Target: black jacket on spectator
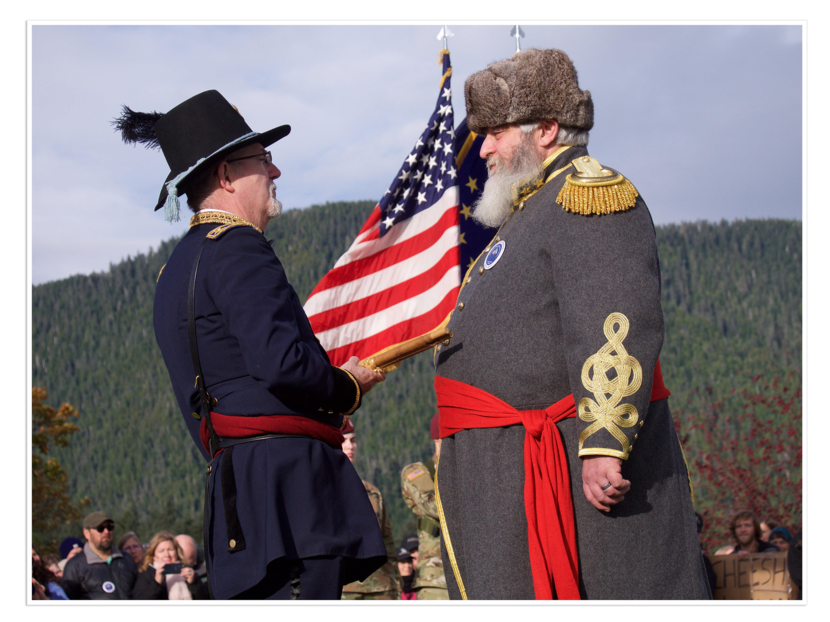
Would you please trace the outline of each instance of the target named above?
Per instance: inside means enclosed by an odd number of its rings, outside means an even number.
[[[90,548],[88,542],[84,547],[83,553],[76,555],[66,563],[63,579],[64,589],[69,599],[110,600],[126,600],[131,599],[137,573],[136,565],[131,556],[125,555],[118,549],[112,548],[112,555],[109,560],[100,559]]]
[[[797,599],[802,600],[802,532],[799,532],[793,536],[787,551],[787,566],[791,581],[798,589]]]
[[[158,584],[155,579],[155,569],[148,567],[146,571],[139,572],[137,578],[133,592],[133,600],[168,600],[168,596],[166,583]],[[201,581],[197,575],[196,579],[192,584],[186,583],[187,586],[193,600],[198,600],[209,599],[209,595],[207,585]]]
[[[770,543],[761,540],[757,541],[758,547],[757,553],[772,552],[780,552],[780,549],[776,546]],[[738,546],[736,545],[731,554],[738,554],[739,550]]]

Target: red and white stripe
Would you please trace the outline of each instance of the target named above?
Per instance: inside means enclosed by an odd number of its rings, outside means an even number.
[[[352,355],[364,359],[386,348],[427,333],[441,324],[454,307],[460,286],[458,187],[450,187],[435,204],[393,227],[382,238],[378,235],[382,212],[377,205],[351,246],[313,290],[304,307],[316,335],[327,352],[333,365],[343,365]]]

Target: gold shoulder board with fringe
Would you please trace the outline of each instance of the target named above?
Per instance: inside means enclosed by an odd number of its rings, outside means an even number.
[[[599,215],[628,210],[635,205],[638,192],[631,183],[623,175],[612,169],[602,167],[598,161],[588,156],[583,156],[572,162],[577,172],[567,175],[565,183],[559,193],[556,200],[565,210],[584,215]]]
[[[244,223],[239,222],[235,223],[229,223],[221,225],[213,229],[208,233],[206,237],[212,240],[216,240],[217,239],[228,230],[235,227],[244,226],[248,226]]]

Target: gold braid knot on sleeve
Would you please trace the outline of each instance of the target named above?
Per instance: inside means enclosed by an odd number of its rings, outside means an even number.
[[[611,455],[626,460],[630,452],[630,442],[620,428],[630,428],[638,422],[638,411],[633,404],[620,404],[621,400],[636,393],[642,382],[642,368],[638,361],[627,353],[623,343],[629,329],[629,320],[623,313],[612,313],[606,318],[603,329],[608,342],[584,362],[582,373],[582,382],[585,388],[594,394],[595,400],[586,397],[579,400],[578,411],[579,419],[591,424],[580,433],[579,440],[579,456],[590,455]],[[622,445],[622,450],[599,448],[582,449],[585,440],[602,429],[606,429]],[[608,374],[611,369],[615,372],[612,379]]]

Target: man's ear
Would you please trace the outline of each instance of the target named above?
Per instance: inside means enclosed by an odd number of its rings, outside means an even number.
[[[557,121],[553,119],[548,119],[540,122],[540,133],[537,140],[540,147],[547,149],[555,145],[558,135],[559,125]]]
[[[230,177],[230,166],[226,161],[222,161],[217,168],[217,176],[219,184],[222,189],[232,193],[236,191],[233,185],[233,181]]]

